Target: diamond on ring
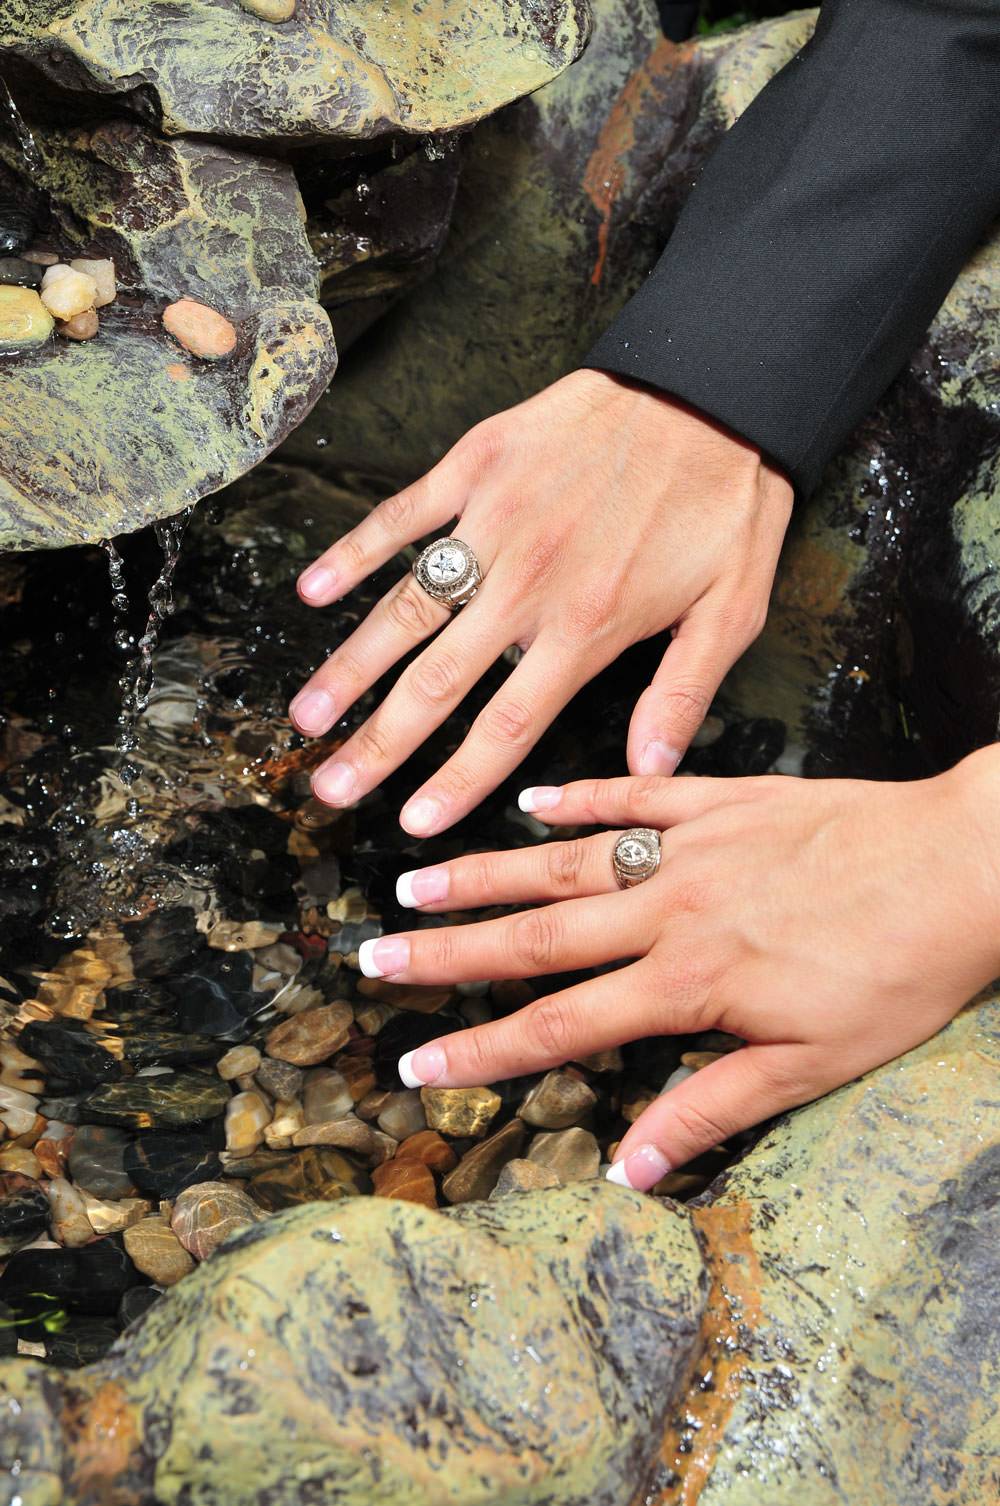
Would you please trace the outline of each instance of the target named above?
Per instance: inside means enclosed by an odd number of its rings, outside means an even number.
[[[621,833],[615,845],[612,857],[613,870],[619,889],[631,888],[645,881],[657,872],[661,859],[661,840],[659,831],[647,828],[633,828]]]
[[[466,604],[474,597],[482,580],[482,574],[477,558],[470,547],[457,538],[449,537],[437,540],[422,551],[413,565],[413,573],[418,583],[427,594],[455,611]]]

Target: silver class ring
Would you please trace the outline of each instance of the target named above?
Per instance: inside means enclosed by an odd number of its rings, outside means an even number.
[[[423,550],[413,564],[412,571],[417,582],[427,594],[454,612],[472,600],[482,581],[482,572],[475,554],[467,544],[455,537],[446,537],[435,541]]]
[[[661,861],[661,837],[657,830],[646,828],[632,828],[620,834],[613,850],[612,864],[618,888],[627,889],[643,883],[657,872]]]

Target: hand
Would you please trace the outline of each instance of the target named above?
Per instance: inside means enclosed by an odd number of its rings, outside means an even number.
[[[748,1043],[659,1097],[624,1135],[612,1179],[646,1190],[671,1169],[736,1132],[833,1089],[927,1039],[1000,970],[1000,753],[990,748],[939,777],[903,784],[763,778],[592,781],[525,792],[524,805],[549,822],[652,826],[663,831],[661,869],[637,889],[617,891],[611,870],[614,833],[503,853],[471,856],[401,876],[399,898],[426,911],[551,900],[551,906],[479,924],[419,931],[364,943],[360,960],[366,974],[416,984],[533,976],[634,959],[630,965],[541,999],[507,1018],[443,1038],[403,1057],[399,1070],[408,1085],[470,1086],[546,1069],[637,1038],[718,1028]]]
[[[629,768],[640,773],[671,773],[703,718],[722,677],[762,627],[791,503],[791,487],[751,446],[675,401],[600,372],[586,370],[573,373],[523,404],[477,426],[422,480],[381,504],[302,575],[298,591],[313,606],[330,605],[412,541],[453,529],[478,555],[486,579],[472,602],[454,618],[406,575],[308,682],[289,708],[296,727],[307,736],[321,736],[391,667],[443,627],[444,631],[405,669],[382,704],[313,778],[315,796],[333,806],[349,805],[374,788],[424,741],[513,643],[527,652],[477,719],[461,748],[404,806],[400,823],[414,836],[437,834],[465,814],[514,769],[572,695],[634,643],[672,627],[676,631],[657,675],[635,710],[628,743]]]

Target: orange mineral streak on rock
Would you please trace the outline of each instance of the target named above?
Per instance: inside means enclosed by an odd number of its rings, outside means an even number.
[[[68,1499],[100,1502],[102,1506],[133,1506],[138,1494],[130,1482],[139,1442],[139,1428],[135,1413],[129,1404],[125,1390],[114,1381],[105,1381],[94,1393],[69,1389],[62,1418],[67,1443],[66,1456],[71,1462],[71,1473],[66,1482]]]
[[[166,368],[166,374],[173,382],[185,382],[191,380],[192,374],[191,369],[182,362],[170,362]]]
[[[731,1413],[740,1393],[747,1359],[747,1336],[759,1326],[761,1315],[761,1270],[751,1231],[752,1209],[748,1202],[691,1209],[693,1222],[701,1239],[711,1281],[702,1327],[702,1336],[688,1380],[663,1439],[659,1462],[671,1481],[654,1494],[642,1488],[631,1506],[695,1506],[708,1480]]]

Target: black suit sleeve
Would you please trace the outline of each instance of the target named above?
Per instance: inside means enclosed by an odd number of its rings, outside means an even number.
[[[824,0],[814,37],[756,98],[714,151],[655,270],[582,363],[650,384],[688,402],[753,442],[789,474],[801,496],[813,489],[824,466],[915,348],[971,250],[1000,208],[1000,0]]]

